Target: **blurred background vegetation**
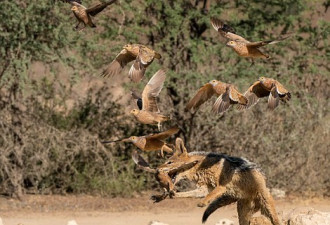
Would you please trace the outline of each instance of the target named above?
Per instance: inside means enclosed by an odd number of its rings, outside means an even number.
[[[95,18],[96,29],[87,28],[79,33],[72,31],[76,21],[70,10],[70,5],[59,1],[15,1],[3,0],[0,5],[0,193],[19,197],[25,193],[49,194],[54,193],[78,193],[99,194],[107,196],[127,196],[157,187],[153,177],[136,169],[130,155],[134,147],[129,144],[103,146],[99,140],[112,139],[156,132],[157,128],[137,124],[128,113],[132,106],[129,89],[141,90],[149,78],[161,67],[167,70],[166,84],[160,96],[161,110],[173,117],[172,121],[165,125],[165,129],[176,124],[182,129],[179,134],[185,141],[190,151],[206,151],[221,152],[236,156],[243,156],[259,164],[267,176],[269,186],[283,189],[292,193],[329,196],[330,188],[330,102],[330,60],[329,37],[330,27],[329,0],[317,0],[250,0],[210,0],[210,7],[204,7],[204,0],[159,0],[120,0]],[[248,111],[242,112],[233,109],[221,116],[211,114],[211,101],[196,113],[185,112],[184,107],[200,86],[213,79],[235,84],[243,93],[260,75],[277,79],[291,91],[293,97],[289,104],[280,106],[273,112],[267,112],[265,98]],[[161,53],[163,57],[160,61],[156,61],[148,68],[145,79],[139,84],[133,84],[127,79],[129,67],[114,79],[103,79],[97,75],[114,59],[125,43],[143,43]],[[270,39],[289,32],[296,33],[292,39],[264,48],[272,57],[269,61],[258,60],[252,68],[248,60],[240,58],[230,49],[225,46],[222,39],[209,23],[212,16],[228,21],[238,33],[252,40]],[[155,154],[145,155],[153,166],[163,162]],[[96,2],[85,0],[84,5],[88,6]]]

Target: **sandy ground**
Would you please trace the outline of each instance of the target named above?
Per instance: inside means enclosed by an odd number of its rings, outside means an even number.
[[[173,225],[180,225],[184,224],[195,225],[201,225],[201,219],[204,209],[196,206],[200,199],[167,199],[159,203],[153,204],[148,195],[142,197],[130,198],[107,198],[88,196],[32,196],[24,196],[23,201],[20,201],[2,197],[0,199],[0,215],[4,225],[16,225],[20,224],[27,225],[66,225],[69,220],[75,220],[80,225],[147,225],[151,220],[156,220]],[[292,209],[311,207],[321,211],[330,211],[330,198],[324,199],[302,199],[295,197],[287,197],[286,199],[276,200],[276,207],[280,216],[287,215]],[[237,224],[236,204],[222,208],[211,215],[209,219],[206,223],[208,225],[214,224],[221,219],[226,218],[232,220]]]

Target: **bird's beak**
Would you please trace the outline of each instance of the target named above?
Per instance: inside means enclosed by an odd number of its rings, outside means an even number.
[[[122,139],[121,142],[130,142],[130,139],[128,138],[124,138],[126,139]]]

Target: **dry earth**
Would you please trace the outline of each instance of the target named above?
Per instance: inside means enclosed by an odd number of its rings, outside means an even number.
[[[23,201],[15,200],[3,197],[0,198],[0,216],[3,220],[4,225],[17,225],[20,223],[24,225],[66,225],[68,221],[74,219],[80,225],[89,225],[93,224],[102,225],[126,225],[130,224],[139,225],[146,225],[152,220],[158,220],[171,225],[194,224],[198,225],[202,224],[201,219],[204,209],[196,207],[198,199],[168,199],[160,203],[154,204],[149,199],[150,194],[141,197],[129,198],[105,198],[81,195],[83,196],[47,196],[29,195],[24,197]],[[330,198],[322,199],[319,198],[305,199],[294,197],[287,197],[285,200],[276,200],[276,207],[280,215],[287,214],[293,209],[300,207],[312,207],[321,211],[330,211]],[[222,218],[226,218],[237,222],[236,207],[234,204],[229,206],[225,207],[211,215],[206,224],[214,224]]]

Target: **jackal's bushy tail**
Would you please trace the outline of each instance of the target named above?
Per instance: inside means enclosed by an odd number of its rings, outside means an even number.
[[[202,219],[202,223],[205,223],[208,218],[213,212],[217,210],[217,209],[222,207],[233,203],[237,201],[238,199],[233,197],[229,195],[224,195],[211,202],[207,208],[204,212]]]

